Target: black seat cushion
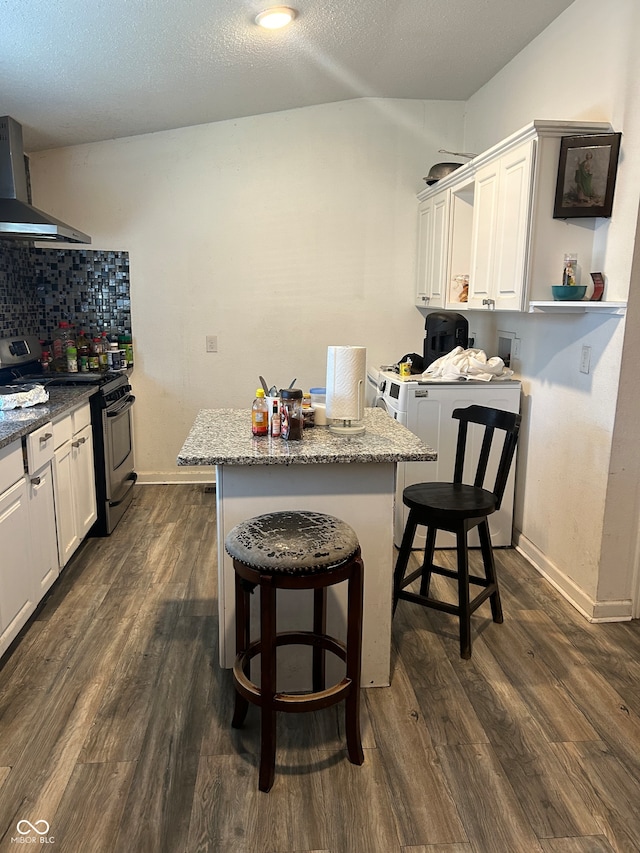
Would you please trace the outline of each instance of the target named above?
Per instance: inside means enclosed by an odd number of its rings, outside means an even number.
[[[310,574],[344,562],[356,553],[359,543],[356,535],[352,528],[340,519],[322,513],[306,511],[285,511],[265,514],[244,521],[234,527],[225,538],[225,548],[232,557],[249,566],[271,572],[298,574]]]
[[[487,490],[469,485],[454,483],[433,482],[431,483],[419,483],[406,487],[403,492],[403,502],[411,509],[431,512],[435,514],[444,514],[451,519],[475,518],[481,516],[485,516],[494,512],[497,504],[497,496]]]

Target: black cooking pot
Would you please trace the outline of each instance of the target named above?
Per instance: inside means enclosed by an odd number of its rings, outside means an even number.
[[[465,164],[458,163],[444,162],[442,163],[438,163],[432,166],[428,175],[424,179],[427,184],[431,185],[452,173]]]

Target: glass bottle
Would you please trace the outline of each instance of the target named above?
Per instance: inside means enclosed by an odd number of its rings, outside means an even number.
[[[575,286],[577,283],[577,255],[573,253],[564,254],[564,264],[562,285],[566,286]]]
[[[280,393],[281,401],[281,407],[282,425],[281,430],[282,438],[288,440],[300,440],[303,436],[303,417],[302,406],[303,394],[302,390],[293,388],[294,389],[282,389]]]

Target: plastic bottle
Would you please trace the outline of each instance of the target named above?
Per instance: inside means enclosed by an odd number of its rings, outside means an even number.
[[[84,330],[80,330],[75,343],[77,354],[78,367],[80,372],[89,372],[90,345],[89,339],[85,334]],[[66,368],[71,372],[69,367]]]
[[[67,372],[72,373],[77,373],[79,368],[78,359],[78,353],[74,340],[69,340],[66,350],[67,368]]]
[[[99,359],[99,369],[102,371],[106,371],[108,368],[108,354],[109,344],[106,332],[102,332],[101,339],[101,350],[98,355]]]
[[[252,407],[252,431],[253,435],[268,435],[268,406],[265,397],[264,390],[261,388],[256,390],[256,395]]]
[[[100,358],[103,353],[102,337],[97,336],[93,338],[91,345],[91,353],[89,357],[89,367],[90,371],[96,372],[102,369],[100,362]]]
[[[60,321],[58,327],[53,334],[52,343],[52,369],[57,372],[67,372],[67,360],[66,351],[69,341],[72,337],[72,331],[68,321]]]
[[[124,333],[118,336],[118,341],[119,349],[125,351],[125,363],[123,366],[128,368],[133,367],[133,350],[132,337],[129,331],[125,329]]]

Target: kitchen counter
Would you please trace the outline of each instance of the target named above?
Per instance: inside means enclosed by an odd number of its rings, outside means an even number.
[[[337,516],[350,525],[359,537],[364,564],[364,603],[362,667],[362,687],[389,685],[390,674],[392,579],[395,557],[393,537],[396,467],[400,461],[425,462],[436,460],[438,454],[381,409],[365,409],[365,434],[348,437],[335,435],[323,426],[305,429],[300,442],[252,436],[250,410],[201,410],[178,456],[178,465],[216,465],[217,555],[220,665],[231,668],[235,655],[235,617],[233,564],[223,545],[228,532],[239,522],[266,512],[288,510],[313,510]],[[279,630],[303,629],[312,623],[312,595],[284,590],[278,593]],[[333,634],[344,639],[346,620],[346,597],[343,583],[328,590],[328,630]],[[279,650],[279,673],[288,689],[308,689],[309,685],[302,682],[296,647]]]
[[[350,437],[334,435],[327,427],[305,428],[301,441],[286,441],[280,438],[273,439],[267,436],[257,437],[251,434],[251,411],[233,409],[201,410],[177,458],[178,465],[309,465],[339,463],[396,463],[400,461],[433,461],[438,458],[436,452],[422,443],[415,435],[392,419],[381,408],[366,408],[365,413],[366,433]]]
[[[25,408],[19,408],[6,411],[0,411],[0,449],[4,447],[48,422],[81,404],[97,391],[97,386],[53,386],[48,388],[49,394],[49,401]]]

